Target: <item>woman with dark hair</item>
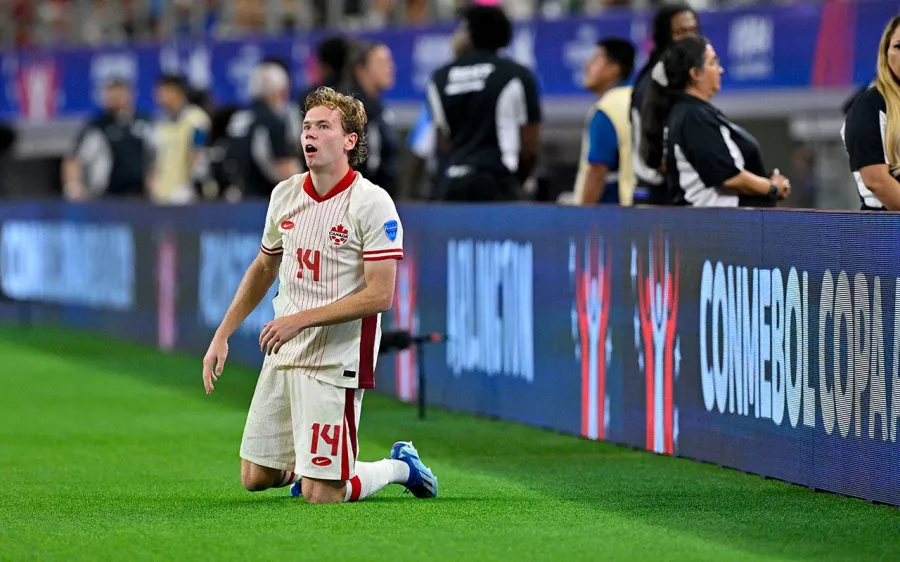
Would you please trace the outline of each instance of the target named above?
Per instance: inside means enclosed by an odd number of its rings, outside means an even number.
[[[355,96],[363,103],[368,119],[366,134],[368,142],[368,157],[359,169],[365,177],[395,197],[398,192],[399,158],[400,154],[399,143],[393,122],[392,112],[383,105],[383,94],[394,87],[396,70],[390,48],[383,43],[360,40],[354,40],[349,45],[344,65],[344,73],[336,89],[342,93]]]
[[[881,39],[877,62],[877,78],[874,86],[861,93],[850,107],[845,123],[841,131],[861,201],[863,210],[900,210],[900,16],[894,16],[886,26]]]
[[[641,156],[648,165],[664,174],[673,204],[700,207],[735,207],[739,206],[772,207],[790,194],[790,181],[776,170],[770,176],[765,170],[759,145],[754,137],[731,121],[709,102],[721,87],[721,75],[724,71],[714,49],[704,37],[683,39],[673,44],[651,71],[651,78],[642,109]]]
[[[641,126],[640,111],[645,93],[651,80],[650,72],[662,57],[664,52],[676,41],[688,37],[696,37],[700,35],[700,28],[696,14],[687,4],[673,4],[661,7],[654,16],[652,33],[653,41],[653,48],[645,65],[639,72],[634,81],[630,110],[632,130],[632,157],[636,182],[634,197],[635,204],[648,204],[661,205],[669,203],[665,180],[659,171],[646,165],[640,155]]]

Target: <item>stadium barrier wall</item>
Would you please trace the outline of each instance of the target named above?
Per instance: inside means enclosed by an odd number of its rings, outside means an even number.
[[[0,118],[40,123],[60,118],[84,117],[97,108],[104,83],[114,77],[132,82],[140,111],[155,112],[152,92],[156,77],[164,73],[183,73],[194,87],[208,89],[217,104],[245,104],[250,101],[249,80],[253,67],[266,57],[279,57],[290,67],[296,93],[317,82],[314,47],[326,34],[323,30],[278,37],[250,37],[233,40],[204,40],[93,48],[42,48],[0,53]],[[878,44],[885,23],[899,11],[895,0],[863,0],[857,1],[804,2],[788,6],[757,6],[701,12],[699,18],[705,35],[709,37],[727,70],[722,79],[725,92],[843,87],[866,84],[874,78]],[[600,16],[518,22],[508,54],[537,72],[544,97],[587,96],[582,87],[582,69],[600,37],[625,36],[636,44],[643,59],[652,47],[651,13],[611,10]],[[392,49],[397,69],[397,83],[386,95],[388,102],[425,103],[425,85],[431,73],[451,59],[451,25],[360,33],[367,38],[380,41]]]
[[[884,214],[737,210],[585,209],[544,206],[407,206],[400,206],[406,243],[393,309],[386,314],[385,325],[423,332],[447,332],[450,341],[426,349],[427,399],[432,404],[718,464],[829,491],[900,506],[900,445],[897,440],[900,411],[900,310],[900,215]],[[133,204],[36,204],[0,205],[0,285],[7,297],[33,301],[35,319],[137,340],[164,348],[203,353],[259,243],[266,205],[154,208]],[[377,388],[409,401],[417,398],[415,356],[405,352],[379,358]],[[231,360],[259,365],[258,333],[273,312],[268,298],[231,340]]]

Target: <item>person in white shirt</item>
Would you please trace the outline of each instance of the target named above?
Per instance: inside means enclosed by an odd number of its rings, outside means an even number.
[[[308,96],[303,124],[302,145],[309,172],[293,176],[277,185],[272,192],[259,254],[250,267],[204,358],[203,379],[207,394],[212,392],[228,353],[228,339],[279,278],[279,291],[274,303],[276,319],[266,325],[260,336],[260,348],[266,355],[246,424],[241,447],[243,485],[251,492],[293,484],[292,493],[314,504],[362,500],[391,483],[402,484],[418,498],[436,498],[439,484],[433,473],[425,467],[411,443],[401,441],[394,444],[389,458],[373,463],[357,462],[357,428],[364,390],[374,388],[374,372],[380,337],[380,314],[392,305],[398,259],[403,258],[403,230],[391,196],[352,169],[365,161],[367,116],[360,101],[323,87]]]

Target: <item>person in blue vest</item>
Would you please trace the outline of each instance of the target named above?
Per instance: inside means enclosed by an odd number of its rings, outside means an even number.
[[[629,109],[632,95],[632,88],[626,84],[630,78],[634,67],[635,48],[629,40],[618,38],[607,38],[599,41],[594,54],[585,66],[583,85],[597,95],[598,99],[592,106],[587,116],[582,143],[582,151],[574,190],[576,205],[590,205],[601,203],[631,205],[635,182],[632,159],[632,141]]]

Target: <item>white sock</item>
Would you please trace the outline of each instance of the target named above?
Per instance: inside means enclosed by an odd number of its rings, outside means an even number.
[[[356,462],[356,475],[349,480],[347,486],[345,502],[360,501],[376,493],[390,484],[406,484],[409,478],[409,468],[407,464],[398,460],[385,459],[377,462]]]
[[[291,471],[282,471],[281,474],[280,479],[275,483],[273,487],[278,488],[287,486],[293,484],[301,479],[301,475],[295,473]]]

